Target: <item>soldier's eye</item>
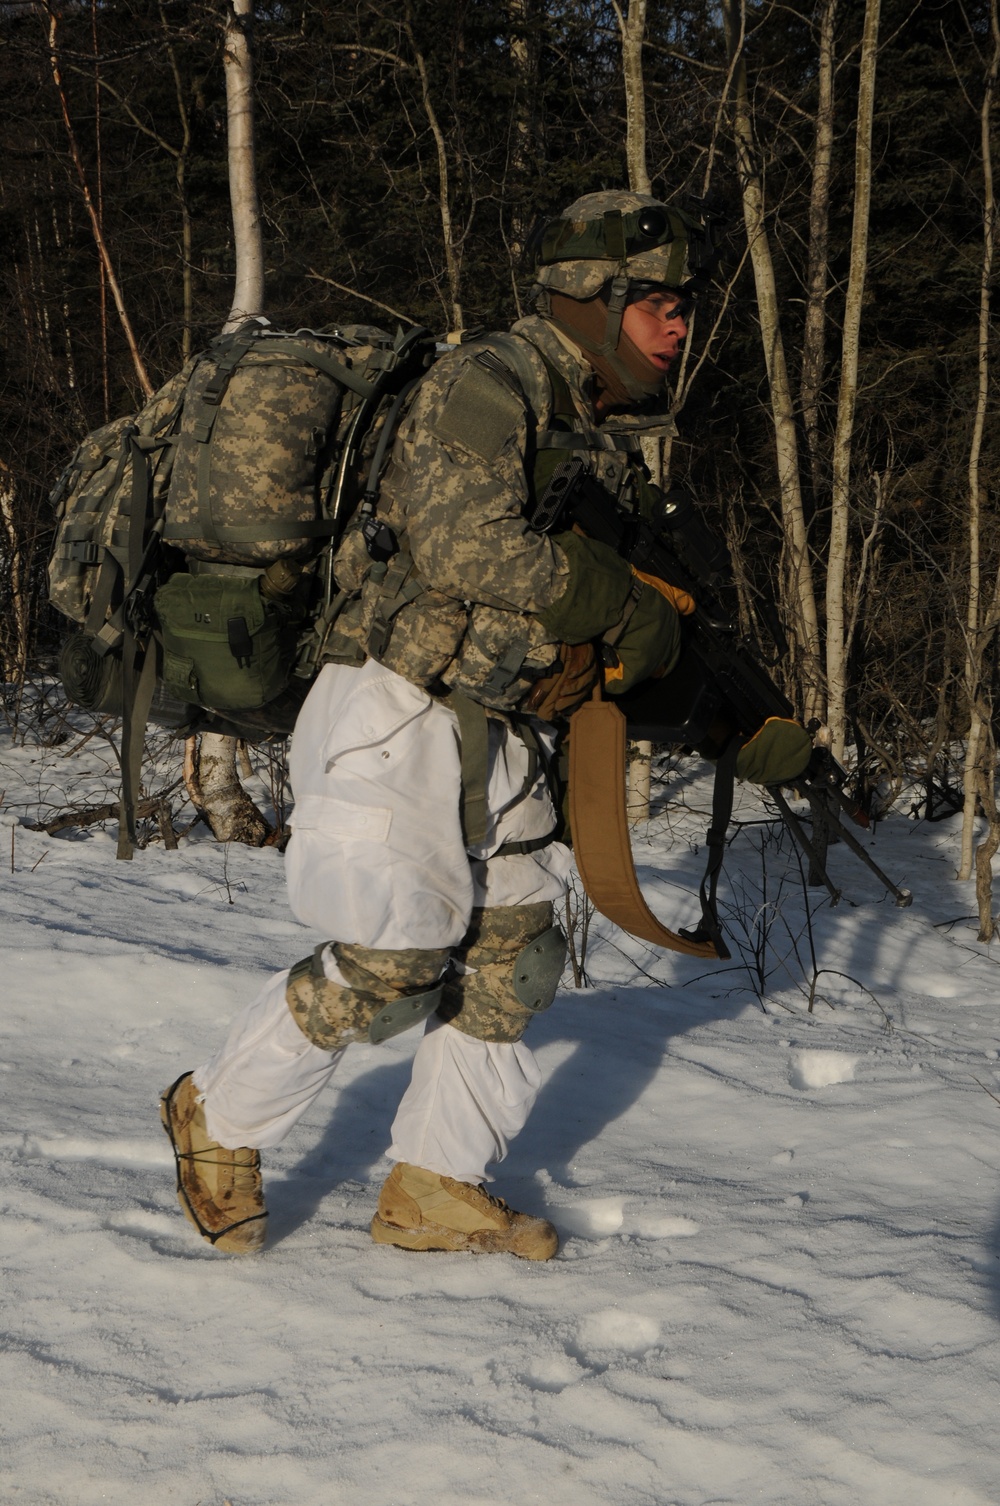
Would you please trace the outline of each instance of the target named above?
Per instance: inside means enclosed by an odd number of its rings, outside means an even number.
[[[690,310],[690,303],[686,300],[673,297],[667,294],[653,294],[639,302],[637,306],[644,312],[663,321],[680,318],[686,318]]]

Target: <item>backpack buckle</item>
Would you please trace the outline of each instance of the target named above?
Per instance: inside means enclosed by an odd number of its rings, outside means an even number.
[[[96,565],[101,559],[103,552],[103,547],[91,540],[73,541],[64,545],[64,558],[70,561],[76,562],[86,566]]]

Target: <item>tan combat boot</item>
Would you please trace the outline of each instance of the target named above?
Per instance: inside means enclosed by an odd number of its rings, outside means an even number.
[[[203,1107],[198,1101],[191,1073],[185,1073],[161,1096],[161,1121],[174,1149],[177,1168],[177,1197],[184,1213],[202,1237],[220,1251],[236,1254],[255,1252],[263,1247],[266,1238],[267,1214],[264,1203],[259,1152],[250,1148],[226,1149],[208,1136]]]
[[[482,1253],[507,1252],[530,1260],[547,1260],[558,1252],[558,1235],[546,1220],[510,1210],[504,1201],[488,1194],[484,1187],[458,1181],[406,1163],[396,1164],[383,1186],[371,1228],[373,1240],[413,1250],[466,1250]]]

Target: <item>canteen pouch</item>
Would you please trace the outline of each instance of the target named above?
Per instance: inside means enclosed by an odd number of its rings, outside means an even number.
[[[277,697],[286,686],[294,666],[298,612],[285,605],[265,600],[260,593],[260,576],[196,575],[177,573],[156,591],[155,608],[162,647],[162,677],[166,692],[184,702],[223,711],[258,708]]]

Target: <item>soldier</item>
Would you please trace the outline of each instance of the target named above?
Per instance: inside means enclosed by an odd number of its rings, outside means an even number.
[[[337,582],[351,594],[332,649],[298,718],[289,761],[295,803],[286,862],[292,911],[329,939],[312,956],[274,977],[234,1023],[216,1056],[180,1078],[162,1095],[161,1116],[177,1157],[179,1201],[200,1234],[223,1252],[250,1252],[264,1245],[266,1225],[259,1152],[278,1143],[330,1079],[348,1043],[382,1040],[423,1021],[425,1028],[391,1132],[389,1173],[371,1227],[375,1241],[413,1249],[505,1251],[530,1259],[549,1259],[559,1247],[555,1229],[542,1219],[513,1211],[484,1186],[526,1120],[541,1084],[538,1066],[522,1037],[533,1016],[552,1004],[564,963],[565,939],[553,920],[571,868],[548,778],[560,731],[601,674],[612,694],[674,664],[679,651],[679,615],[693,604],[664,583],[641,578],[612,550],[575,532],[535,533],[525,519],[561,459],[580,455],[616,502],[642,510],[649,497],[639,438],[670,425],[665,381],[684,338],[695,276],[709,249],[693,219],[647,196],[615,192],[582,197],[544,231],[535,287],[536,314],[443,356],[424,378],[398,434],[375,514],[359,515],[337,553]]]

